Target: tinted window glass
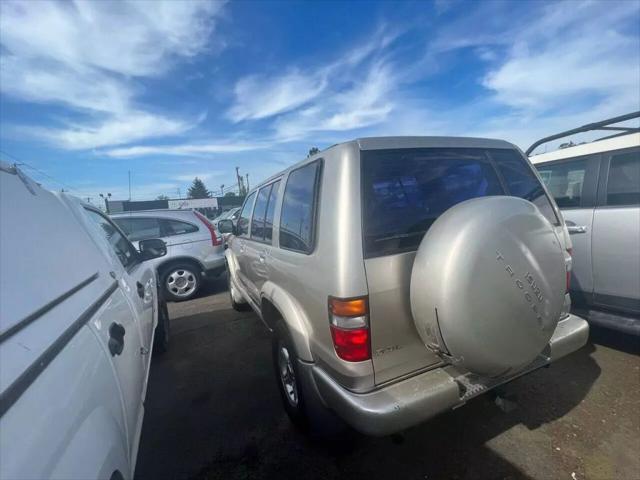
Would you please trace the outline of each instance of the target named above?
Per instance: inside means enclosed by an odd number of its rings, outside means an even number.
[[[252,217],[251,238],[260,240],[264,240],[264,222],[271,185],[263,187],[259,190]]]
[[[587,166],[587,159],[539,166],[538,169],[541,177],[559,207],[564,208],[578,207],[581,206],[582,192],[585,174]]]
[[[609,171],[607,187],[607,205],[636,205],[640,204],[640,152],[636,151],[612,156]]]
[[[169,236],[178,235],[197,232],[199,230],[196,226],[189,223],[176,220],[162,220],[164,232],[164,236]]]
[[[314,208],[317,189],[317,180],[320,163],[316,161],[298,169],[294,170],[290,173],[286,184],[281,214],[279,239],[281,247],[308,253],[313,249],[314,229]]]
[[[505,150],[493,149],[486,152],[493,160],[497,168],[500,172],[506,184],[507,189],[506,194],[519,197],[528,200],[538,207],[540,211],[553,226],[559,223],[552,206],[542,186],[527,160],[523,159],[519,153],[513,150]]]
[[[137,253],[131,244],[117,229],[114,224],[109,221],[105,216],[93,210],[85,209],[91,219],[99,228],[100,233],[102,234],[116,254],[123,266],[126,268],[138,262],[138,257]]]
[[[249,231],[249,220],[253,205],[256,194],[254,191],[252,194],[248,196],[243,207],[239,218],[237,222],[237,236],[247,236]]]
[[[160,232],[160,226],[158,220],[154,218],[143,218],[132,217],[128,218],[116,218],[112,220],[125,232],[131,241],[136,241],[153,238],[158,238],[162,236]]]
[[[516,151],[506,150],[468,149],[403,149],[389,150],[365,151],[361,153],[362,162],[363,216],[365,257],[371,257],[415,250],[427,230],[444,211],[460,202],[482,196],[511,194],[543,204],[553,213],[542,188],[533,172],[527,171],[525,161]],[[510,192],[506,192],[498,176],[499,170]],[[526,168],[518,167],[519,162]],[[556,221],[553,214],[552,221]]]
[[[271,241],[273,228],[273,223],[278,192],[280,184],[280,179],[272,184],[273,185],[270,193],[268,203],[265,220],[264,233],[265,240]]]

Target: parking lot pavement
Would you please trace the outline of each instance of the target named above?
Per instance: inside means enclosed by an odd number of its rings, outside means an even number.
[[[609,479],[640,480],[640,359],[637,341],[604,331],[594,331],[593,343],[557,363],[510,384],[509,391],[517,396],[518,408],[506,414],[496,407],[490,395],[478,397],[462,408],[449,412],[399,435],[372,439],[352,432],[328,442],[309,439],[291,427],[280,404],[271,364],[269,335],[256,315],[250,312],[238,313],[230,308],[224,277],[210,284],[204,295],[187,303],[171,304],[172,334],[170,352],[153,360],[136,475],[140,479],[177,478],[237,479],[283,478],[294,479],[364,478],[369,479]]]

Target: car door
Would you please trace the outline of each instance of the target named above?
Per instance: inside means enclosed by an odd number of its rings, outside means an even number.
[[[237,222],[236,234],[230,247],[237,262],[235,275],[247,292],[252,295],[248,288],[250,284],[247,275],[249,265],[249,261],[246,256],[247,250],[247,245],[250,233],[250,226],[251,216],[253,209],[256,193],[254,190],[246,199]]]
[[[640,147],[604,154],[597,207],[594,214],[593,239],[594,302],[599,305],[633,314],[640,314]]]
[[[575,306],[591,303],[593,287],[592,242],[593,222],[600,154],[563,160],[537,166],[541,177],[560,208],[572,240],[573,249],[572,260],[571,296]]]
[[[281,180],[260,187],[256,199],[251,222],[250,240],[246,241],[245,254],[247,267],[246,276],[249,284],[248,289],[254,300],[259,303],[261,289],[268,276],[269,259],[271,255],[273,230],[273,221],[278,192]]]
[[[142,403],[146,389],[151,337],[150,331],[153,327],[155,298],[154,273],[141,262],[138,253],[124,235],[103,213],[91,208],[85,208],[89,226],[103,250],[111,260],[111,277],[117,281],[117,290],[111,298],[109,306],[112,312],[109,325],[103,325],[97,330],[102,340],[108,347],[121,388],[127,420],[127,434],[129,442],[131,458],[135,458],[142,424],[143,412]]]

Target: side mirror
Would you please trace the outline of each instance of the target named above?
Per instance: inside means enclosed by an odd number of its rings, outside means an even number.
[[[161,257],[167,255],[167,249],[166,245],[164,241],[159,239],[148,239],[139,241],[139,250],[143,261]]]
[[[218,230],[222,233],[228,233],[235,234],[236,232],[235,226],[232,220],[227,219],[223,219],[218,222]]]

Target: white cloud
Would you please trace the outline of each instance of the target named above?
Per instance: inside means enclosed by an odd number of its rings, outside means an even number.
[[[182,182],[193,182],[194,178],[198,178],[203,181],[208,181],[214,178],[219,177],[224,174],[224,172],[218,171],[211,171],[213,172],[199,173],[183,174],[172,177],[172,179]]]
[[[86,122],[61,128],[28,127],[23,130],[63,148],[82,149],[121,144],[145,138],[179,134],[196,125],[199,120],[172,119],[165,115],[148,112],[134,102],[137,86],[131,77],[159,76],[172,67],[178,57],[191,57],[205,50],[219,46],[207,44],[223,3],[195,0],[180,2],[173,1],[141,2],[131,0],[116,2],[78,0],[71,2],[44,1],[24,2],[6,0],[1,3],[0,27],[3,52],[0,76],[0,89],[2,93],[27,102],[60,104],[88,114]]]
[[[235,102],[228,112],[228,116],[235,122],[265,118],[294,109],[317,97],[326,88],[326,79],[323,73],[304,73],[294,70],[284,75],[270,78],[260,75],[253,75],[240,79],[236,84],[234,90]]]
[[[221,142],[219,143],[187,144],[163,145],[139,145],[102,150],[99,153],[112,157],[123,158],[157,155],[180,156],[216,154],[221,153],[235,153],[263,149],[269,147],[270,143],[251,143],[247,142],[227,143]]]

